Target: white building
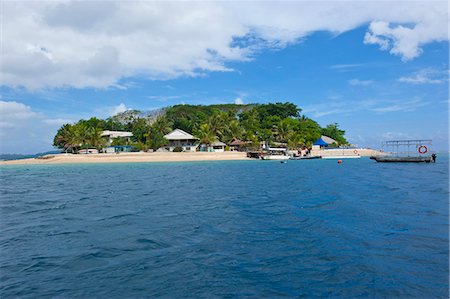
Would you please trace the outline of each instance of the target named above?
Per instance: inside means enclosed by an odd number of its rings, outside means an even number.
[[[122,131],[111,131],[107,130],[102,132],[101,136],[107,138],[107,145],[110,146],[115,138],[125,138],[129,143],[131,137],[133,136],[132,132]]]
[[[222,142],[218,141],[215,142],[210,145],[210,150],[208,151],[217,152],[224,152],[225,150],[226,144]]]
[[[195,152],[196,150],[198,138],[184,131],[179,129],[176,129],[163,137],[169,141],[169,144],[166,146],[167,150],[172,151],[177,147],[182,147],[183,151],[190,152]]]

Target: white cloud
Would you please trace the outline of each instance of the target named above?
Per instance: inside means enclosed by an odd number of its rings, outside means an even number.
[[[126,111],[131,109],[129,107],[128,109],[124,103],[120,103],[120,104],[111,108],[110,111],[109,116],[113,116]]]
[[[13,101],[0,101],[0,129],[12,128],[25,122],[31,120],[35,119],[39,116],[38,113],[32,111],[30,107],[23,104],[24,103],[20,103]]]
[[[243,99],[241,97],[237,97],[236,99],[235,97],[234,104],[240,105],[243,105],[244,103]]]
[[[421,21],[409,26],[401,25],[402,24],[393,25],[386,21],[375,21],[371,22],[369,29],[364,38],[364,43],[369,44],[378,44],[381,50],[388,51],[392,54],[400,56],[403,61],[411,60],[421,55],[423,51],[421,47],[422,45],[431,41],[441,41],[448,40],[447,33],[439,28],[439,26],[446,26],[448,29],[448,20],[445,14],[435,14],[430,10],[426,10],[422,14],[423,18]],[[438,21],[431,19],[435,17],[439,19]]]
[[[400,82],[412,84],[439,84],[448,81],[448,77],[445,75],[449,75],[444,72],[438,71],[434,69],[429,68],[418,71],[414,74],[410,76],[407,76],[401,77],[397,80]]]
[[[19,153],[26,154],[47,151],[52,149],[52,140],[58,128],[64,123],[71,123],[70,119],[54,119],[46,117],[44,114],[33,111],[31,107],[19,102],[11,101],[0,101],[0,153]]]
[[[222,72],[231,70],[226,63],[233,61],[246,61],[252,58],[255,52],[268,47],[281,47],[298,42],[315,31],[327,31],[337,34],[371,23],[364,42],[368,44],[376,44],[405,60],[413,59],[422,53],[422,46],[433,41],[447,40],[447,2],[410,2],[396,1],[365,2],[357,1],[313,2],[300,1],[294,2],[220,2],[96,1],[7,1],[2,4],[3,48],[1,64],[1,85],[14,87],[21,86],[31,89],[70,87],[81,88],[89,87],[100,88],[111,87],[126,88],[126,84],[118,84],[127,78],[140,77],[159,80],[184,76],[197,76],[213,71]]]
[[[352,79],[348,81],[349,84],[353,86],[367,86],[373,83],[373,81],[371,80],[361,80],[354,78],[356,79]]]

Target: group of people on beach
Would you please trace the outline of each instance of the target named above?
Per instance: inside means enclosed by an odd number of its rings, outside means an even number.
[[[298,156],[301,157],[308,156],[310,153],[310,149],[309,149],[306,147],[301,147],[303,148],[299,148],[298,151]]]

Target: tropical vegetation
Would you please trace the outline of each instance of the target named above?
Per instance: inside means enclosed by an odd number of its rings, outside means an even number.
[[[158,149],[168,143],[163,136],[176,128],[186,131],[196,136],[202,144],[209,145],[219,140],[228,144],[237,139],[245,141],[257,148],[262,140],[271,144],[286,144],[289,148],[310,147],[322,135],[328,136],[337,141],[337,145],[348,145],[344,132],[337,123],[330,124],[323,128],[315,121],[301,114],[301,109],[292,103],[285,103],[252,104],[244,105],[229,104],[217,105],[177,105],[153,112],[143,112],[136,110],[130,110],[106,119],[91,118],[87,120],[81,120],[72,124],[64,124],[58,131],[54,138],[54,146],[68,152],[75,152],[80,149],[89,148],[95,148],[99,149],[105,146],[106,140],[101,136],[102,130],[130,131],[134,134],[130,141],[118,139],[112,143],[119,145],[131,145],[138,150]]]

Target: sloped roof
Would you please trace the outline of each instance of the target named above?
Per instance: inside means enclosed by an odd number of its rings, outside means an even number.
[[[222,142],[218,141],[215,142],[210,145],[213,146],[226,146],[226,144]]]
[[[164,138],[168,140],[189,140],[198,139],[198,138],[180,129],[176,129],[171,132],[165,135]]]
[[[230,144],[230,146],[237,146],[244,145],[247,144],[243,141],[238,139],[234,139]]]
[[[321,138],[319,138],[319,139],[315,141],[313,145],[326,146],[328,146],[328,143],[326,142]]]
[[[323,135],[322,134],[321,139],[324,141],[329,144],[337,143],[337,141],[327,136]]]
[[[102,132],[101,136],[108,136],[112,138],[123,137],[129,137],[133,136],[132,132],[122,131],[114,131],[106,130]]]
[[[325,146],[327,146],[334,143],[338,143],[335,140],[327,136],[322,135],[319,139],[314,142],[314,145]]]

